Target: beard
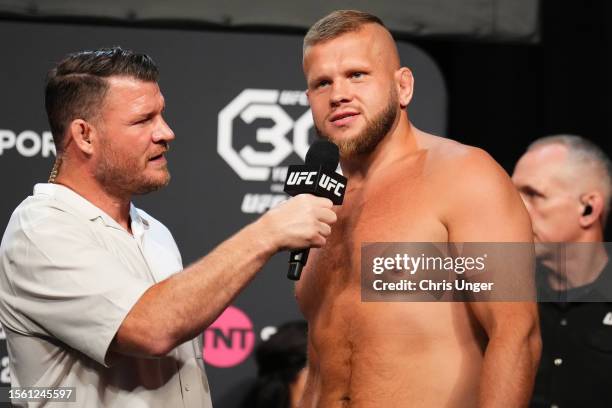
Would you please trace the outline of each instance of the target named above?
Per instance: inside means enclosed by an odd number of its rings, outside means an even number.
[[[331,141],[338,146],[341,158],[349,158],[354,156],[367,154],[371,153],[391,130],[395,122],[399,109],[397,99],[397,93],[394,87],[391,89],[387,105],[370,121],[367,121],[365,129],[354,137],[347,140],[335,140],[331,137],[323,132],[315,125],[316,133],[321,137]]]
[[[166,165],[160,168],[155,176],[145,174],[140,163],[140,158],[122,158],[107,144],[103,142],[103,158],[96,167],[94,175],[96,179],[104,189],[115,196],[138,195],[146,194],[160,189],[168,184],[171,177]]]

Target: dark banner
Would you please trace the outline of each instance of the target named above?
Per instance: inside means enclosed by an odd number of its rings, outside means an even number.
[[[276,0],[262,0],[255,2],[243,0],[232,0],[220,2],[176,0],[171,3],[160,0],[106,0],[102,2],[77,2],[70,0],[33,0],[26,2],[19,0],[0,0],[0,15],[4,14],[12,17],[69,19],[76,20],[87,18],[91,20],[118,21],[123,23],[166,24],[175,26],[179,24],[208,25],[237,28],[242,27],[289,28],[305,30],[321,17],[336,9],[356,9],[371,12],[380,17],[393,32],[415,36],[452,36],[466,38],[519,42],[532,42],[539,39],[539,0],[441,0],[433,1],[411,0],[361,0],[341,1],[313,0],[305,2],[287,2]]]

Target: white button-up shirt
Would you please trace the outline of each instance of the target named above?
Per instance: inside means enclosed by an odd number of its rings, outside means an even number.
[[[34,194],[22,202],[12,215],[0,245],[0,320],[5,328],[10,361],[11,383],[13,387],[76,387],[76,403],[65,403],[69,407],[211,407],[210,395],[202,358],[202,352],[197,340],[185,342],[163,358],[150,359],[121,356],[109,362],[107,354],[110,344],[127,313],[148,288],[182,269],[181,257],[173,237],[166,227],[143,211],[132,205],[130,211],[132,235],[103,211],[70,189],[57,184],[37,184],[34,189]]]

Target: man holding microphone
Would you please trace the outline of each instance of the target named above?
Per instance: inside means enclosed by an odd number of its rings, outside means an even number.
[[[158,221],[130,203],[133,195],[151,192],[167,185],[170,179],[165,156],[175,135],[163,119],[164,99],[157,84],[158,68],[149,57],[116,47],[70,54],[49,73],[46,90],[46,108],[58,156],[48,184],[36,184],[33,195],[22,202],[12,215],[0,245],[0,319],[6,332],[13,387],[73,387],[78,407],[207,407],[212,406],[200,350],[195,339],[225,308],[278,250],[323,246],[336,219],[331,200],[303,194],[274,209],[247,226],[191,266],[183,268],[180,254],[170,232]]]

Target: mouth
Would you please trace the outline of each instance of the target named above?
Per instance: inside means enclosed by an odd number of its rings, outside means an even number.
[[[330,121],[333,125],[338,127],[345,126],[354,121],[359,114],[358,112],[350,111],[340,112],[335,114],[331,116]]]
[[[155,156],[152,156],[148,161],[152,163],[166,164],[165,153],[165,151],[161,153]]]

